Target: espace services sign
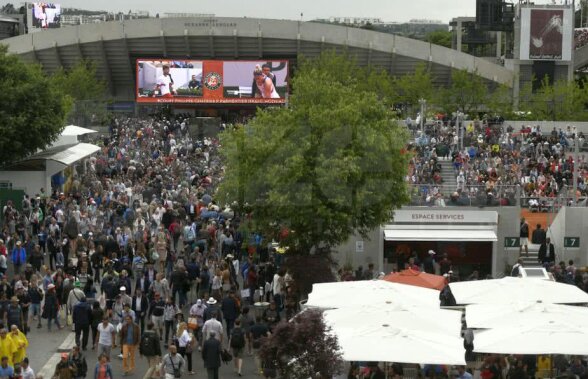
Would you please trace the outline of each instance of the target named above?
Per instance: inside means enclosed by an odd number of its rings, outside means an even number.
[[[401,210],[395,211],[393,219],[394,223],[409,223],[414,224],[433,223],[437,224],[441,223],[456,224],[497,224],[498,220],[498,213],[495,211],[463,211],[423,209],[424,210]]]

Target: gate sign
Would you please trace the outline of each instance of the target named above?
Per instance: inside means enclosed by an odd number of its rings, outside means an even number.
[[[567,248],[579,248],[580,246],[580,237],[564,237],[564,247]]]
[[[507,248],[519,248],[520,246],[520,238],[518,237],[505,237],[504,242],[504,247]]]

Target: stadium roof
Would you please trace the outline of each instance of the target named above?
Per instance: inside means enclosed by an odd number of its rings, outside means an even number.
[[[512,85],[513,71],[490,61],[436,45],[395,35],[336,25],[282,20],[241,18],[157,18],[107,22],[45,30],[3,40],[10,52],[18,54],[30,61],[41,63],[46,71],[53,72],[62,66],[69,68],[82,59],[95,61],[99,73],[109,84],[111,93],[117,100],[135,100],[135,58],[216,59],[236,60],[241,59],[288,59],[295,62],[298,56],[313,57],[328,49],[346,50],[356,56],[359,64],[380,66],[397,75],[413,72],[416,64],[425,63],[430,67],[437,84],[449,84],[452,69],[475,70],[488,81]]]

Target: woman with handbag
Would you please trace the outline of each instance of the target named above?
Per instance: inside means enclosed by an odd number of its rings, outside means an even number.
[[[177,335],[178,347],[178,351],[183,358],[187,360],[188,370],[188,375],[193,375],[196,373],[192,369],[192,356],[193,348],[195,345],[195,339],[193,334],[189,331],[185,322],[181,322],[178,327]]]

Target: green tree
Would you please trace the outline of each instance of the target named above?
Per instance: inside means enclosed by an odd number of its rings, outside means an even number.
[[[222,152],[226,160],[225,177],[218,191],[221,202],[235,204],[242,210],[246,204],[253,224],[251,228],[277,240],[293,254],[305,255],[327,251],[344,241],[355,231],[365,236],[368,231],[389,220],[392,211],[407,201],[407,193],[404,180],[408,157],[402,153],[407,137],[403,129],[397,125],[392,112],[379,97],[378,93],[366,84],[368,74],[346,56],[329,52],[314,60],[303,60],[292,82],[293,91],[288,108],[258,110],[256,117],[246,125],[221,135]]]
[[[448,31],[440,30],[427,33],[426,37],[426,41],[430,43],[449,48],[453,47],[452,46],[452,32]]]
[[[588,120],[588,113],[586,106],[588,103],[588,92],[584,87],[585,83],[574,81],[558,80],[551,85],[548,77],[544,77],[538,90],[534,93],[530,90],[533,84],[529,83],[521,93],[519,110],[532,113],[534,119],[542,120],[565,121],[583,121]]]
[[[416,65],[414,73],[401,76],[394,79],[393,87],[396,92],[396,100],[404,105],[409,113],[413,114],[420,107],[419,102],[420,99],[425,99],[429,103],[433,102],[435,90],[433,84],[433,78],[425,63]]]
[[[89,61],[80,61],[76,65],[69,69],[60,68],[52,77],[52,82],[73,99],[74,105],[71,112],[68,114],[67,121],[82,126],[88,126],[94,122],[100,123],[107,117],[106,104],[107,100],[106,93],[107,86],[105,82],[97,79],[95,63]]]
[[[40,66],[25,63],[16,56],[8,53],[6,46],[0,46],[0,147],[0,166],[22,158],[48,146],[56,140],[64,126],[64,120],[71,107],[71,102],[68,96],[47,77],[43,73]]]
[[[453,70],[451,76],[451,85],[447,88],[438,91],[437,105],[446,112],[450,113],[459,110],[467,114],[481,110],[482,106],[485,106],[487,99],[487,87],[482,77],[478,75],[476,71],[472,72],[464,70]]]
[[[488,97],[487,104],[488,110],[493,114],[501,116],[507,119],[511,119],[513,112],[513,103],[512,88],[505,84],[499,84],[494,90]]]

